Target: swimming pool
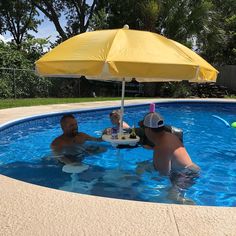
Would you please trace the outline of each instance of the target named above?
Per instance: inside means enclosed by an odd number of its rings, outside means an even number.
[[[19,124],[1,131],[0,145],[0,173],[14,178],[49,187],[71,191],[96,195],[119,198],[145,201],[171,203],[181,203],[173,197],[170,183],[168,178],[159,176],[157,172],[147,171],[136,173],[137,162],[152,159],[152,152],[141,148],[131,149],[115,149],[106,144],[101,144],[107,148],[106,152],[100,155],[86,157],[83,162],[91,167],[77,176],[72,176],[61,171],[62,166],[47,158],[50,154],[49,145],[52,139],[60,133],[59,124],[60,115],[50,117],[37,119]],[[236,187],[235,182],[235,158],[236,130],[225,126],[222,122],[212,117],[213,114],[218,115],[230,122],[235,121],[236,104],[194,103],[164,103],[155,105],[166,119],[166,123],[183,128],[184,132],[184,142],[194,162],[201,166],[202,170],[201,176],[190,189],[181,191],[181,195],[187,199],[184,203],[188,204],[224,206],[235,206]],[[78,115],[81,130],[92,135],[99,135],[95,131],[99,131],[110,125],[108,115],[110,109],[105,111],[85,112]],[[148,105],[127,108],[125,119],[130,125],[135,124],[141,119],[148,110]],[[13,131],[15,135],[10,135]]]

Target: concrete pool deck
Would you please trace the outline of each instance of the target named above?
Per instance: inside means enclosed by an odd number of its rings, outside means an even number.
[[[106,198],[61,191],[30,184],[0,175],[0,235],[22,235],[26,236],[33,235],[35,236],[40,235],[99,235],[103,236],[110,235],[169,235],[173,236],[178,235],[189,235],[193,236],[206,235],[236,235],[236,207],[210,207],[152,203]],[[120,105],[120,101],[110,101],[106,102],[81,103],[13,108],[0,110],[0,125],[9,121],[33,115],[79,109],[104,107]],[[126,100],[124,105],[135,104],[140,104],[149,102],[172,101],[176,100],[152,99],[141,99],[139,100]],[[236,99],[222,100],[236,102]],[[204,101],[213,101],[210,99],[204,99]],[[219,101],[223,99],[213,99]]]

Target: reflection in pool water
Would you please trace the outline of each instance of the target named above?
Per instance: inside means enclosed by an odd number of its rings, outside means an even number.
[[[140,147],[128,149],[116,149],[105,143],[97,144],[103,146],[107,151],[83,157],[82,165],[87,165],[83,172],[76,174],[69,174],[62,171],[63,165],[57,162],[51,155],[49,147],[51,141],[61,133],[59,124],[60,116],[56,117],[41,118],[41,122],[35,122],[30,125],[16,128],[7,133],[0,132],[0,173],[18,179],[28,182],[57,189],[102,196],[118,198],[153,202],[224,206],[236,206],[236,129],[226,127],[223,123],[212,116],[217,115],[231,123],[236,120],[236,104],[194,103],[161,103],[156,105],[156,110],[163,115],[167,123],[184,129],[184,143],[193,161],[201,167],[201,173],[195,184],[188,189],[175,189],[168,178],[161,176],[152,168],[152,151]],[[76,114],[80,130],[95,136],[106,127],[110,126],[109,115],[110,110]],[[149,109],[149,105],[126,108],[125,120],[131,125],[137,125]],[[138,163],[146,161],[146,168],[142,168]],[[92,143],[87,145],[96,145]]]

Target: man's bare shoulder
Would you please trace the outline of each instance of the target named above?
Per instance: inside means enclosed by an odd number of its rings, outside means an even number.
[[[184,146],[183,145],[182,143],[176,135],[168,132],[165,132],[165,143],[174,147],[180,146]]]

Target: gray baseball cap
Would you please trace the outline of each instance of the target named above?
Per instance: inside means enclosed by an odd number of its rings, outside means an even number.
[[[155,112],[151,112],[153,113],[149,113],[144,117],[143,124],[145,127],[154,128],[159,128],[164,126],[164,121],[163,117],[159,114]]]

